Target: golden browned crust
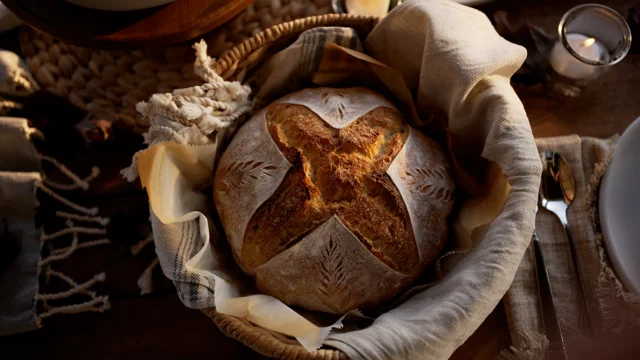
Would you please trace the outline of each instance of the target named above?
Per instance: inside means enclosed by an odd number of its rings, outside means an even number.
[[[244,264],[251,268],[259,266],[294,244],[334,214],[349,228],[369,251],[391,268],[402,273],[415,274],[419,267],[418,252],[407,209],[398,190],[385,172],[408,137],[409,129],[395,110],[381,107],[373,110],[342,129],[334,129],[305,106],[273,103],[267,110],[266,116],[268,130],[277,145],[289,162],[293,165],[276,192],[258,209],[249,222],[244,237],[242,255]]]
[[[326,207],[313,207],[313,200],[318,198],[318,192],[305,174],[303,162],[301,154],[296,153],[291,168],[276,191],[255,213],[248,224],[242,249],[242,257],[245,266],[251,268],[261,265],[283,250],[294,244],[314,229],[327,220],[330,216]]]

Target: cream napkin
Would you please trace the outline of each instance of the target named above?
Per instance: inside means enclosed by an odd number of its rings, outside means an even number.
[[[450,131],[470,149],[499,165],[511,188],[502,211],[494,221],[475,233],[476,245],[457,263],[449,267],[440,281],[426,290],[418,291],[395,308],[380,316],[366,329],[332,334],[322,343],[337,348],[353,359],[414,359],[418,358],[445,359],[471,335],[498,303],[508,288],[530,240],[534,224],[534,212],[540,178],[541,166],[526,114],[508,79],[524,61],[526,54],[522,47],[509,43],[498,35],[487,18],[481,12],[447,1],[408,1],[394,10],[374,29],[365,42],[367,53],[400,72],[411,93],[419,115],[425,118],[435,110],[448,114]],[[319,344],[328,329],[302,326],[303,317],[283,317],[294,321],[285,325],[275,320],[286,311],[265,312],[274,301],[262,295],[253,295],[251,301],[233,296],[243,293],[231,256],[212,224],[212,202],[205,200],[202,190],[211,184],[213,161],[239,120],[208,126],[202,113],[216,113],[216,101],[222,102],[221,89],[238,87],[237,83],[225,82],[201,70],[208,82],[202,88],[181,90],[155,98],[153,107],[141,106],[152,121],[151,135],[164,131],[163,139],[174,139],[173,134],[197,127],[215,130],[202,134],[210,140],[196,147],[180,144],[160,143],[136,156],[137,168],[151,198],[153,227],[157,250],[164,273],[175,282],[179,295],[185,305],[196,308],[215,306],[221,311],[246,318],[260,326],[294,336],[308,349]],[[328,43],[346,44],[343,37],[351,32],[320,28],[308,31],[301,38],[309,39],[302,47],[301,56],[288,58],[293,62],[320,57]],[[304,84],[293,70],[290,76],[279,77],[290,84]],[[346,47],[357,48],[358,38],[353,38]],[[242,111],[223,115],[237,119]],[[165,123],[171,120],[181,125],[170,128]],[[227,286],[229,297],[218,293]],[[208,61],[199,57],[198,63],[208,65]],[[192,96],[177,99],[185,91]],[[263,83],[268,83],[268,73],[262,76]],[[153,135],[146,140],[154,144]],[[279,75],[275,66],[273,76]]]
[[[500,166],[512,188],[502,212],[486,229],[470,252],[432,287],[415,295],[400,306],[381,316],[369,328],[343,334],[330,335],[327,344],[337,347],[352,358],[380,359],[385,358],[422,358],[445,359],[470,336],[497,304],[510,284],[531,236],[541,166],[523,107],[509,83],[509,78],[523,62],[526,55],[524,49],[499,37],[488,19],[481,12],[447,1],[409,1],[390,12],[366,39],[365,48],[373,57],[400,71],[414,96],[418,113],[422,114],[435,109],[443,111],[448,115],[450,130],[469,146]]]

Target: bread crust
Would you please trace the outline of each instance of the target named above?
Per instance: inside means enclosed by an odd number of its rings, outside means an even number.
[[[221,158],[216,171],[214,187],[214,199],[236,260],[245,272],[255,278],[258,289],[288,304],[331,313],[344,313],[355,308],[369,308],[391,299],[407,288],[440,253],[447,238],[447,218],[453,206],[454,186],[445,154],[436,143],[405,123],[399,111],[380,95],[363,88],[338,89],[316,88],[291,94],[271,104],[253,117],[240,129]]]
[[[370,252],[392,269],[407,274],[413,274],[418,267],[419,259],[407,209],[398,190],[385,172],[408,137],[408,126],[404,124],[399,113],[392,109],[380,107],[373,110],[344,128],[336,129],[328,125],[316,114],[304,106],[284,104],[274,104],[267,109],[266,118],[268,130],[277,146],[293,166],[274,195],[257,210],[249,222],[243,242],[243,261],[249,268],[257,267],[294,244],[331,216],[335,214]]]

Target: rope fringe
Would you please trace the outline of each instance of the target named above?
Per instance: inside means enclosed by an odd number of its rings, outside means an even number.
[[[76,246],[76,250],[84,248],[94,247],[97,246],[111,244],[111,240],[109,239],[104,238],[104,239],[93,240],[80,243]],[[55,249],[52,254],[58,254],[67,251],[68,247],[66,248]]]
[[[52,268],[48,267],[46,272],[47,282],[50,280],[51,276],[53,276],[67,283],[69,286],[74,287],[78,287],[79,285],[72,279],[64,274],[51,269]],[[87,289],[85,289],[79,292],[82,294],[87,295],[93,298],[94,298],[98,295],[95,291],[91,291]]]
[[[195,51],[196,59],[194,65],[194,70],[196,74],[202,78],[205,82],[210,83],[218,83],[224,81],[219,75],[215,73],[211,67],[213,60],[207,53],[207,45],[203,38],[199,42],[195,43],[192,47]]]
[[[107,226],[110,222],[110,219],[108,218],[96,216],[92,217],[76,214],[60,211],[56,211],[56,216],[59,217],[74,220],[86,222],[90,222],[97,223],[103,226]]]
[[[103,312],[111,307],[108,296],[97,296],[97,292],[89,290],[94,284],[106,281],[106,274],[103,272],[96,275],[91,279],[81,284],[79,284],[63,273],[48,269],[46,273],[47,278],[53,276],[58,278],[67,283],[72,288],[62,292],[50,294],[36,294],[35,300],[41,302],[45,311],[37,315],[37,322],[40,327],[42,319],[47,318],[56,314],[73,314],[85,312]],[[78,294],[87,295],[92,299],[82,303],[55,307],[48,304],[47,301],[58,300],[65,299]]]
[[[54,182],[44,178],[45,183],[50,186],[57,189],[62,190],[73,190],[79,188],[81,188],[86,191],[89,187],[89,182],[95,179],[100,173],[99,168],[94,166],[92,168],[91,174],[84,179],[80,179],[75,173],[70,170],[64,165],[54,158],[44,155],[40,154],[41,161],[47,161],[53,165],[60,170],[63,174],[69,178],[73,182],[70,184],[62,184]]]
[[[194,66],[195,73],[204,80],[205,84],[188,88],[175,90],[171,93],[152,95],[148,102],[141,102],[136,105],[136,110],[146,117],[150,119],[153,127],[155,116],[161,116],[189,127],[195,124],[204,135],[208,135],[215,131],[221,130],[233,125],[239,117],[251,109],[251,102],[249,98],[251,90],[249,86],[242,85],[237,81],[229,82],[222,79],[211,67],[213,59],[207,55],[207,44],[202,40],[193,46],[196,53],[196,58]]]
[[[57,300],[64,299],[76,294],[81,293],[88,290],[92,286],[98,282],[103,282],[106,280],[106,276],[104,272],[97,274],[91,279],[81,284],[76,284],[70,289],[66,291],[57,293],[49,294],[40,294],[36,295],[36,300]]]
[[[65,251],[60,253],[51,255],[48,257],[43,259],[39,262],[38,266],[42,267],[54,261],[65,259],[69,257],[77,249],[78,241],[78,233],[73,233],[72,243],[69,247],[65,248]]]
[[[60,202],[65,205],[79,212],[89,215],[93,215],[93,216],[97,215],[99,211],[97,207],[89,208],[84,207],[76,204],[67,199],[60,195],[59,195],[47,187],[41,182],[39,181],[35,183],[36,187]]]
[[[43,241],[47,241],[55,239],[68,234],[75,234],[79,233],[95,235],[102,235],[106,234],[106,229],[102,229],[81,227],[77,227],[69,227],[55,232],[51,234],[42,234],[41,239]]]
[[[93,222],[104,223],[106,219],[98,217],[89,217],[71,213],[61,212],[59,211],[55,213],[59,217],[66,218],[66,224],[67,228],[58,231],[51,234],[46,234],[42,231],[41,238],[42,242],[53,240],[61,237],[65,235],[72,234],[72,242],[70,246],[51,250],[52,254],[48,257],[43,259],[38,263],[40,267],[44,266],[52,262],[65,259],[72,255],[77,249],[97,246],[111,243],[109,239],[100,239],[79,243],[79,233],[85,234],[98,235],[106,234],[106,229],[80,227],[76,227],[74,223],[71,219],[76,219]]]
[[[201,141],[208,141],[206,136],[229,128],[233,129],[243,115],[251,111],[253,102],[249,99],[251,88],[237,81],[229,82],[220,77],[211,67],[214,60],[207,55],[207,45],[203,40],[193,45],[196,55],[194,66],[195,73],[205,81],[203,85],[175,90],[171,93],[157,94],[152,95],[147,102],[143,101],[136,104],[136,109],[144,118],[149,120],[151,126],[144,135],[146,145],[152,145],[160,141],[172,141],[180,143],[187,143],[186,138],[197,138]],[[127,181],[132,182],[138,177],[136,155],[133,156],[131,165],[120,172]],[[166,120],[181,124],[187,128],[181,130],[173,126],[167,126]],[[165,118],[164,125],[162,120],[156,117]]]
[[[103,312],[107,310],[111,307],[108,296],[100,296],[88,301],[83,303],[71,305],[56,307],[52,307],[47,311],[38,315],[38,319],[41,320],[49,317],[56,314],[76,314],[86,312]]]
[[[41,161],[48,161],[56,167],[67,177],[71,180],[72,184],[60,184],[48,180],[43,175],[43,181],[35,182],[35,190],[40,190],[67,206],[81,213],[77,214],[63,211],[56,211],[56,216],[65,220],[65,228],[50,234],[41,233],[41,243],[54,240],[69,234],[73,237],[69,246],[52,250],[50,255],[39,262],[38,267],[39,272],[46,266],[45,274],[47,281],[52,277],[56,277],[69,285],[70,289],[61,292],[48,294],[36,293],[35,298],[36,304],[41,302],[43,312],[37,314],[36,321],[39,328],[43,319],[47,318],[56,314],[72,314],[86,312],[103,312],[111,307],[108,296],[98,296],[96,292],[91,290],[95,284],[107,280],[104,272],[94,275],[89,281],[79,284],[68,276],[60,272],[51,269],[50,264],[55,261],[66,259],[79,249],[109,244],[110,240],[105,238],[87,241],[79,243],[79,234],[104,235],[108,231],[104,228],[95,228],[76,226],[74,221],[99,224],[103,227],[109,225],[109,219],[98,216],[98,208],[86,208],[75,203],[56,193],[44,184],[60,190],[73,190],[79,188],[87,191],[90,182],[100,174],[99,168],[93,167],[90,175],[81,180],[77,175],[55,159],[44,155],[40,155]],[[46,301],[52,301],[66,299],[79,294],[89,296],[91,300],[76,304],[51,307]]]
[[[137,283],[141,291],[139,294],[144,295],[152,293],[154,289],[153,282],[153,270],[158,266],[159,262],[159,258],[157,256],[151,263],[144,271],[137,281]]]

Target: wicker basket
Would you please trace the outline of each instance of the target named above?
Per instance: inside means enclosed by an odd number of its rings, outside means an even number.
[[[324,26],[341,26],[354,28],[362,36],[367,35],[378,22],[378,18],[353,15],[344,15],[330,14],[301,19],[277,25],[270,28],[237,45],[221,56],[212,66],[214,71],[225,79],[242,81],[249,70],[254,66],[264,60],[268,49],[275,45],[285,47],[295,40],[299,34],[308,29]],[[328,360],[347,359],[346,355],[338,350],[324,349],[308,352],[295,340],[254,325],[244,320],[232,316],[219,313],[214,309],[206,309],[202,311],[209,316],[224,334],[241,342],[256,351],[266,356],[284,359],[313,360]]]

